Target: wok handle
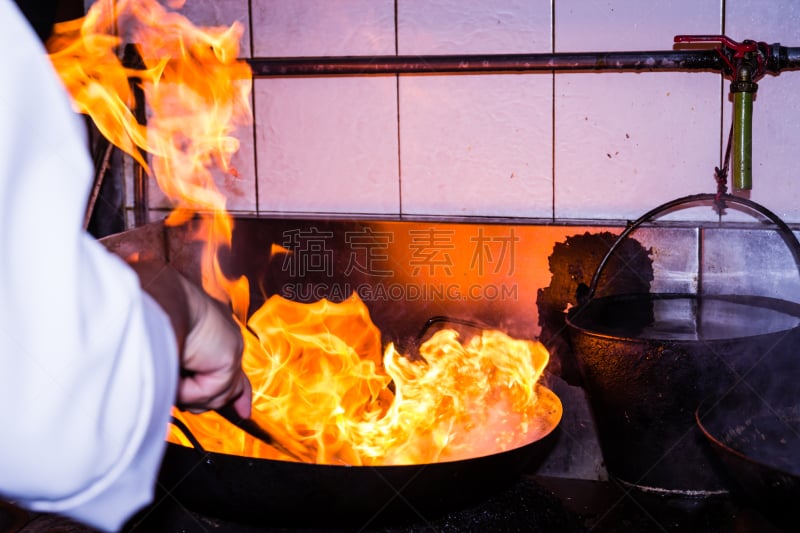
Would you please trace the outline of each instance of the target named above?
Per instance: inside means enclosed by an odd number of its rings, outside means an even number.
[[[428,332],[434,325],[444,323],[451,323],[474,328],[481,330],[490,328],[487,324],[479,321],[441,315],[437,315],[428,319],[417,335],[415,341],[417,347],[421,344]]]
[[[470,327],[480,331],[491,329],[491,327],[483,322],[479,321],[441,315],[437,315],[428,319],[418,333],[409,349],[409,353],[412,358],[419,358],[424,359],[419,352],[419,349],[429,332],[435,325],[447,323]]]
[[[251,418],[244,419],[240,416],[230,404],[216,410],[216,412],[224,418],[230,423],[239,428],[252,437],[273,448],[299,462],[304,462],[303,457],[298,453],[291,450],[278,441],[266,430]]]
[[[199,441],[193,434],[185,423],[179,419],[173,416],[170,416],[170,423],[178,429],[190,442],[195,450],[204,455],[207,453]]]
[[[738,204],[758,213],[767,218],[777,226],[785,242],[792,253],[797,267],[800,273],[800,243],[792,231],[784,221],[767,208],[751,200],[729,194],[721,194],[703,193],[683,197],[669,201],[649,211],[627,226],[617,238],[599,264],[592,279],[588,292],[578,294],[578,300],[579,306],[587,302],[594,297],[600,277],[602,271],[616,249],[627,236],[649,219],[669,211],[679,206],[684,206],[701,202],[717,202],[721,200],[726,203]]]
[[[294,460],[300,462],[306,461],[297,453],[290,450],[274,439],[264,430],[253,421],[249,419],[242,419],[230,409],[223,408],[215,411],[230,423],[238,427],[251,436],[278,450]],[[194,446],[192,447],[204,456],[207,452],[185,423],[172,415],[169,422],[178,429],[190,442]]]

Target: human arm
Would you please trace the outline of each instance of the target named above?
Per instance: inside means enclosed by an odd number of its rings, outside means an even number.
[[[249,418],[251,410],[251,385],[241,368],[243,344],[240,328],[233,319],[230,310],[211,298],[167,263],[151,260],[133,261],[129,263],[139,277],[142,288],[158,302],[170,318],[177,339],[181,373],[176,400],[177,407],[195,412],[219,408],[231,402],[241,418]]]
[[[35,510],[62,513],[102,529],[116,530],[130,515],[152,498],[154,482],[165,448],[164,436],[170,409],[178,394],[180,356],[188,354],[177,347],[192,343],[192,316],[187,316],[185,329],[177,326],[181,311],[173,312],[169,298],[157,298],[142,290],[143,282],[130,267],[82,231],[83,213],[92,174],[83,124],[70,107],[69,100],[42,47],[14,5],[9,0],[0,0],[0,107],[4,116],[0,124],[0,428],[0,496]],[[247,385],[233,378],[230,384],[243,394]],[[205,398],[212,406],[223,397]],[[197,295],[181,285],[184,296]],[[185,397],[188,405],[204,399]],[[192,366],[194,360],[184,357],[184,365]]]

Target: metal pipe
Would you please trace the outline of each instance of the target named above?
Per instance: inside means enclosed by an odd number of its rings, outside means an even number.
[[[790,69],[792,70],[800,68],[800,47],[781,47],[782,61],[785,66],[784,68]]]
[[[133,201],[134,223],[136,228],[148,223],[149,198],[148,189],[148,177],[142,165],[134,159],[133,164]],[[133,112],[137,121],[141,126],[146,124],[145,102],[144,93],[141,87],[141,79],[131,76],[129,83],[134,100],[133,105]],[[124,50],[123,63],[127,68],[142,70],[146,67],[136,47],[129,43]],[[140,153],[145,160],[147,155],[143,149],[139,148]]]
[[[101,135],[98,143],[101,147],[97,152],[101,154],[98,159],[94,161],[95,167],[94,179],[93,184],[84,215],[83,229],[87,230],[89,226],[100,191],[102,187],[105,176],[110,166],[110,160],[114,145]]]
[[[752,188],[751,138],[753,97],[757,87],[753,75],[762,76],[766,73],[777,75],[783,70],[800,70],[800,48],[752,41],[736,42],[723,35],[675,35],[675,43],[695,48],[663,51],[551,53],[527,54],[360,56],[259,58],[248,59],[253,78],[266,77],[402,74],[553,72],[560,71],[583,72],[603,71],[632,72],[667,71],[700,71],[717,72],[733,80],[731,86],[734,103],[733,137],[735,146],[733,159],[734,175],[734,190],[748,190]]]
[[[752,189],[752,125],[753,101],[756,90],[735,90],[732,82],[732,91],[734,108],[733,121],[733,176],[732,183],[734,189],[739,191]]]
[[[247,59],[254,77],[354,75],[498,72],[605,71],[705,71],[730,73],[717,48],[661,51],[555,53],[523,54],[356,56],[260,58]],[[800,69],[800,48],[789,48],[771,44],[773,52],[766,69],[773,73],[788,69]]]
[[[720,71],[725,65],[714,49],[701,50],[656,52],[617,52],[538,54],[441,55],[302,57],[272,58],[254,58],[248,60],[255,77],[307,75],[359,75],[405,73],[517,72],[551,71],[556,70],[583,71],[608,70],[633,71],[668,70],[699,70]]]

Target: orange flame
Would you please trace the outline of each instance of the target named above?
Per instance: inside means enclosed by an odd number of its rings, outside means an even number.
[[[202,266],[203,288],[220,301],[231,302],[239,321],[245,323],[249,294],[245,278],[230,280],[221,272],[217,258],[218,247],[230,245],[233,223],[226,210],[226,198],[215,185],[213,169],[236,176],[230,162],[240,143],[232,134],[236,127],[251,122],[251,72],[246,62],[237,59],[239,38],[242,32],[238,23],[226,28],[198,28],[179,13],[168,11],[154,0],[121,0],[117,2],[96,2],[84,18],[56,25],[48,45],[51,60],[72,96],[77,111],[89,115],[103,135],[134,158],[154,176],[161,190],[175,204],[166,224],[178,225],[199,214],[203,223],[198,238],[208,243]],[[144,69],[125,68],[117,57],[122,40],[116,33],[118,28],[124,28],[127,40],[136,44]],[[132,97],[129,79],[137,79],[147,102],[147,126],[139,124],[130,108]],[[149,154],[149,164],[141,154],[142,150]]]
[[[228,279],[220,269],[217,253],[231,242],[233,221],[226,209],[226,198],[215,185],[214,172],[236,175],[229,162],[240,145],[232,134],[236,127],[251,121],[250,99],[251,75],[248,65],[237,58],[241,27],[200,28],[152,0],[121,0],[94,4],[83,19],[57,25],[49,46],[52,61],[74,99],[76,110],[91,116],[101,133],[143,165],[175,206],[166,223],[177,225],[199,216],[202,225],[197,237],[205,243],[202,259],[203,287],[211,296],[230,304],[245,336],[244,368],[254,386],[253,418],[294,453],[310,462],[353,465],[422,463],[482,455],[526,444],[555,427],[562,409],[556,397],[536,384],[550,357],[541,343],[512,339],[497,331],[485,331],[463,345],[452,330],[439,331],[419,348],[419,358],[403,357],[391,344],[382,352],[380,333],[371,321],[365,304],[355,296],[338,305],[325,300],[305,305],[274,296],[248,319],[249,292],[246,278]],[[208,450],[255,457],[284,458],[281,452],[246,435],[213,412],[198,415],[176,412]],[[118,28],[123,28],[127,41],[137,43],[144,69],[125,68],[118,59]],[[147,127],[139,124],[131,110],[130,78],[138,79],[148,107]],[[171,430],[168,440],[188,445],[185,437]],[[291,253],[275,245],[272,253]]]
[[[310,304],[299,304],[277,296],[271,297],[249,320],[250,327],[258,333],[258,342],[247,346],[243,365],[254,384],[254,419],[295,454],[315,463],[362,465],[426,463],[484,455],[521,446],[546,434],[560,419],[561,407],[550,395],[542,401],[536,384],[550,358],[542,343],[512,339],[498,331],[486,330],[462,345],[455,330],[441,329],[419,347],[419,358],[402,357],[390,344],[382,355],[380,333],[370,319],[366,305],[355,295],[341,304],[323,300]],[[252,439],[214,413],[195,415],[180,413],[180,417],[196,435],[209,436],[202,441],[207,450],[255,457],[284,458],[279,452]],[[187,443],[177,430],[169,435],[172,442]]]

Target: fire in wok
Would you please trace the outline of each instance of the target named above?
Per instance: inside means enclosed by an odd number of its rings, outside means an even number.
[[[250,291],[247,278],[229,279],[219,266],[219,251],[230,247],[233,222],[217,182],[239,178],[231,162],[240,145],[234,133],[251,122],[250,97],[252,82],[249,66],[238,58],[241,27],[201,28],[153,0],[95,3],[82,20],[57,25],[48,46],[54,63],[80,112],[90,115],[101,132],[145,167],[174,207],[165,224],[175,226],[197,218],[200,223],[194,238],[204,243],[201,277],[205,291],[231,307],[246,342],[245,369],[254,385],[254,418],[285,446],[311,464],[398,465],[451,461],[514,449],[546,435],[560,420],[561,407],[556,397],[536,384],[549,359],[546,350],[537,342],[510,338],[499,331],[485,331],[463,344],[453,331],[440,331],[420,347],[420,357],[404,357],[391,344],[385,349],[363,303],[356,296],[338,305],[325,300],[306,305],[274,297],[248,317]],[[214,414],[192,415],[176,412],[209,450],[250,457],[286,459],[277,450],[254,440]],[[144,68],[132,70],[124,68],[115,55],[122,41],[120,33],[137,46]],[[136,78],[147,103],[147,125],[140,124],[130,109],[130,79]],[[172,432],[169,439],[185,444],[183,436]]]

